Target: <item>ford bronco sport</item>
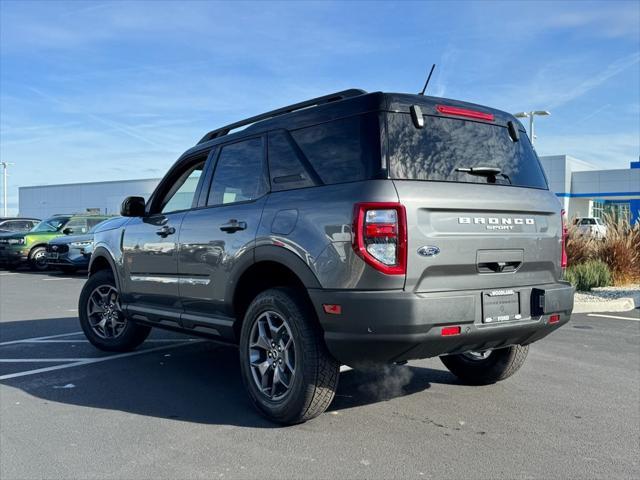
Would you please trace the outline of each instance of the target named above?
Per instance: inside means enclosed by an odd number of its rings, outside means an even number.
[[[146,339],[151,327],[166,328],[238,344],[242,377],[252,403],[266,416],[280,423],[300,423],[323,413],[334,397],[341,363],[356,367],[440,356],[445,366],[465,383],[486,384],[506,379],[522,366],[530,345],[569,321],[573,305],[573,288],[562,279],[565,264],[563,219],[560,204],[548,187],[544,172],[521,124],[510,114],[482,106],[426,96],[348,90],[272,111],[210,132],[174,164],[146,203],[142,197],[129,197],[122,204],[122,220],[97,229],[89,276],[79,301],[80,323],[89,341],[102,350],[123,351],[133,349]]]

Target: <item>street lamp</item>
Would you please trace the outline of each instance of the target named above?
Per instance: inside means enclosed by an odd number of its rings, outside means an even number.
[[[543,110],[538,111],[520,112],[513,115],[518,118],[529,118],[529,136],[533,146],[535,138],[534,129],[534,116],[547,116],[551,114],[549,111]]]
[[[1,161],[0,166],[2,166],[3,170],[3,216],[6,217],[8,216],[7,199],[7,170],[8,166],[14,164],[5,161]]]

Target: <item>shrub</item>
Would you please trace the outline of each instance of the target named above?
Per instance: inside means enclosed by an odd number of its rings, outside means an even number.
[[[612,277],[610,268],[607,264],[599,260],[587,260],[589,261],[568,267],[566,273],[565,278],[571,283],[580,291],[588,291],[596,287],[602,287],[612,285]]]
[[[603,239],[579,235],[576,226],[571,225],[568,230],[567,245],[568,267],[577,266],[591,260],[599,260],[609,266],[614,284],[619,285],[640,281],[640,224],[630,225],[628,221],[623,219],[617,219],[607,214],[603,219],[607,227],[607,236]]]
[[[613,277],[616,284],[625,284],[640,280],[640,225],[637,224],[632,227],[627,220],[621,220],[613,221],[612,217],[607,217],[605,221],[607,225],[607,234],[604,240],[596,243],[595,257],[610,266]]]
[[[577,225],[570,225],[568,228],[566,243],[567,261],[569,266],[579,264],[593,258],[594,250],[594,239],[588,236],[579,234]]]

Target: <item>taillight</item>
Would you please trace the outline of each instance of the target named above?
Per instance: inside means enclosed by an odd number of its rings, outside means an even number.
[[[353,245],[355,252],[369,264],[378,270],[386,274],[398,275],[406,273],[406,250],[407,246],[406,213],[404,206],[399,203],[359,203],[355,205],[353,233],[354,231]]]
[[[565,210],[561,210],[561,232],[562,230],[561,239],[561,267],[566,269],[568,262],[566,248],[566,244],[568,232],[566,221],[566,214]]]

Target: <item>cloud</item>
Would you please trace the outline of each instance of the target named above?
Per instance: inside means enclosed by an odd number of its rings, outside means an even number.
[[[601,71],[583,80],[570,88],[566,87],[564,89],[558,88],[557,84],[551,84],[552,89],[549,94],[550,98],[547,102],[550,108],[557,108],[582,96],[594,89],[607,82],[608,80],[640,62],[640,53],[636,52],[616,60],[608,65]]]
[[[592,34],[613,38],[623,37],[637,39],[640,33],[640,7],[637,1],[610,1],[605,3],[604,8],[597,4],[582,2],[581,6],[585,8],[565,10],[561,5],[558,10],[551,15],[545,15],[543,21],[546,26],[553,29],[582,29],[587,30]]]

